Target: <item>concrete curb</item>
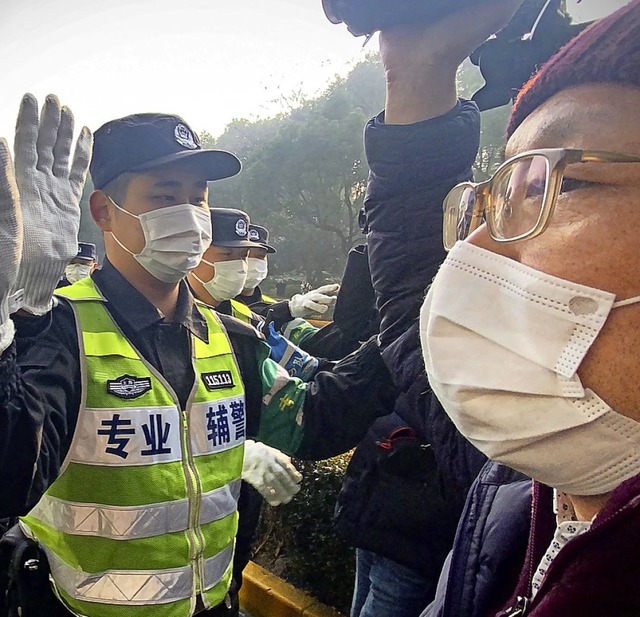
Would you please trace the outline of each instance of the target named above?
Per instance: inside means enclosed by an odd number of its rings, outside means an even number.
[[[332,608],[321,603],[316,599],[288,583],[255,563],[249,562],[243,573],[243,585],[240,591],[240,598],[241,606],[251,613],[253,617],[343,617],[343,615]]]

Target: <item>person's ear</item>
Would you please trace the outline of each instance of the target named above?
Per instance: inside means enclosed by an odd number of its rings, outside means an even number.
[[[112,231],[112,221],[113,205],[109,197],[104,191],[96,190],[90,195],[89,202],[91,215],[98,228],[104,232],[108,232]]]

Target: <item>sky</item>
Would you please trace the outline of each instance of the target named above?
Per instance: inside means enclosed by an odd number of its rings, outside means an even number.
[[[353,38],[343,25],[334,26],[325,19],[320,0],[0,0],[0,48],[3,60],[0,76],[0,135],[12,140],[19,101],[25,92],[31,92],[42,102],[47,93],[55,93],[75,114],[77,127],[84,124],[94,130],[108,120],[132,113],[156,111],[180,114],[196,130],[219,135],[233,118],[269,117],[282,109],[277,101],[300,89],[308,96],[320,92],[336,73],[344,74],[369,51],[377,49],[376,40],[363,49],[363,38]],[[629,0],[568,0],[579,21],[600,16]]]

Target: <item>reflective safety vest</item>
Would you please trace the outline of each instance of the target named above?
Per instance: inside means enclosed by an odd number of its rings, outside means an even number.
[[[278,302],[277,300],[271,297],[264,294],[263,293],[261,297],[262,301],[263,301],[268,304],[274,304]]]
[[[166,380],[150,365],[124,336],[104,306],[104,300],[89,277],[59,292],[70,299],[78,325],[83,396],[73,440],[59,476],[22,523],[26,532],[41,543],[48,558],[56,593],[75,614],[91,617],[187,617],[193,615],[198,597],[207,609],[224,601],[230,583],[245,435],[244,387],[228,337],[213,309],[197,304],[208,326],[208,343],[191,336],[195,381],[185,410]]]
[[[253,325],[252,312],[248,306],[241,302],[231,298],[230,302],[232,310],[232,316],[237,319],[246,323]]]

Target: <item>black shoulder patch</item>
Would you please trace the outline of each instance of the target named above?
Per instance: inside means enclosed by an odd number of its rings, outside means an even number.
[[[232,372],[227,370],[212,372],[202,373],[201,377],[206,388],[211,391],[222,389],[233,388],[235,385],[233,378]]]

